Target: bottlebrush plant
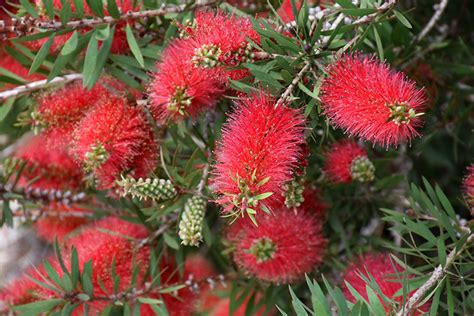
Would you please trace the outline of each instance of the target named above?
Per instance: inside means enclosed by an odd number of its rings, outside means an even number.
[[[473,234],[474,79],[472,47],[472,2],[457,6],[442,0],[433,7],[433,1],[383,0],[251,0],[241,1],[69,0],[1,1],[0,122],[0,235],[28,231],[39,240],[28,265],[14,263],[15,272],[3,267],[21,247],[20,241],[0,250],[0,315],[322,315],[474,315]]]

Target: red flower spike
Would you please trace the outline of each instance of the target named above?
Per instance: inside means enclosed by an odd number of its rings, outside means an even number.
[[[120,283],[118,287],[118,291],[123,291],[129,288],[133,272],[133,265],[140,265],[140,268],[136,283],[137,288],[144,286],[145,278],[145,274],[148,268],[149,256],[150,249],[146,246],[138,248],[136,242],[148,236],[148,232],[144,226],[128,222],[115,217],[107,217],[86,228],[79,234],[67,240],[63,252],[64,261],[69,270],[71,251],[72,246],[76,248],[78,255],[79,266],[81,267],[90,260],[92,261],[93,274],[91,278],[95,296],[107,296],[114,292],[114,280],[112,276],[112,270],[114,261],[116,274],[120,279]],[[96,301],[89,303],[91,314],[102,311],[108,302]],[[104,292],[99,284],[99,278],[107,291],[108,292]],[[61,273],[58,266],[58,273]]]
[[[348,266],[342,278],[348,283],[363,297],[368,301],[368,296],[366,290],[367,285],[363,278],[370,279],[369,274],[375,281],[384,295],[400,304],[404,303],[403,294],[395,297],[395,295],[402,287],[402,283],[404,276],[404,269],[393,260],[391,259],[389,254],[366,254]],[[429,311],[430,303],[428,302],[416,310],[412,315],[423,315]],[[357,301],[345,284],[343,286],[343,292],[346,298],[354,303]],[[388,316],[394,311],[393,306],[387,306],[377,294]],[[414,291],[407,295],[410,297]],[[408,278],[412,278],[409,274]]]
[[[216,150],[216,164],[212,176],[212,187],[219,196],[217,202],[223,206],[225,213],[236,212],[243,212],[250,208],[255,210],[267,207],[271,209],[281,204],[283,200],[283,185],[294,177],[292,172],[301,157],[301,145],[304,140],[304,119],[300,112],[282,105],[276,108],[274,99],[265,93],[261,93],[248,98],[245,98],[237,104],[235,109],[223,130],[223,137]]]
[[[104,189],[112,187],[119,174],[130,169],[135,168],[133,164],[138,157],[143,157],[145,150],[150,150],[143,147],[150,145],[150,130],[151,128],[143,115],[138,108],[129,106],[123,98],[108,98],[110,99],[104,100],[84,117],[77,126],[73,134],[73,152],[77,161],[84,165],[87,171],[91,171],[98,181],[100,188]]]
[[[349,183],[353,181],[357,181],[364,182],[373,180],[375,169],[373,165],[367,157],[367,152],[354,141],[350,140],[344,140],[334,144],[331,148],[325,155],[325,162],[324,171],[333,182],[340,183]]]
[[[67,206],[55,203],[47,206],[46,216],[40,218],[34,223],[34,227],[38,236],[47,241],[53,243],[56,237],[60,241],[64,240],[68,235],[82,226],[90,222],[90,219],[84,216],[77,216],[81,214],[87,215],[90,211],[82,209],[76,206]],[[52,211],[55,215],[49,215]],[[71,214],[73,213],[81,213],[79,214]]]
[[[416,88],[415,82],[405,77],[403,73],[391,70],[389,66],[369,57],[346,55],[328,67],[327,72],[329,76],[325,80],[321,88],[321,101],[324,112],[336,127],[341,127],[347,133],[386,147],[395,146],[402,142],[409,141],[414,137],[419,135],[416,129],[422,125],[421,116],[427,101],[424,91]]]
[[[106,99],[116,95],[121,95],[126,88],[124,84],[112,78],[104,78],[95,84],[93,88],[89,90],[83,87],[81,82],[75,82],[64,87],[42,95],[37,99],[38,107],[35,114],[37,122],[32,123],[40,126],[44,126],[48,128],[59,128],[68,131],[92,108],[102,99]]]
[[[463,182],[463,189],[465,197],[466,202],[471,211],[471,215],[474,215],[474,165],[467,168],[467,174]]]
[[[217,64],[219,63],[230,66],[235,66],[241,63],[253,60],[252,51],[247,37],[254,42],[259,43],[260,39],[259,35],[253,28],[250,19],[238,17],[233,15],[229,15],[221,11],[214,12],[212,11],[199,11],[196,15],[195,21],[196,26],[191,36],[194,37],[199,45],[196,50],[194,56],[199,62],[199,57],[207,57],[199,54],[202,50],[205,47],[214,49],[212,56],[216,58]],[[200,64],[195,62],[196,66]]]
[[[195,117],[203,111],[213,106],[224,91],[223,86],[222,71],[218,69],[210,69],[198,68],[193,65],[191,60],[195,45],[193,40],[177,40],[164,50],[161,57],[162,61],[157,64],[157,71],[149,88],[149,92],[151,97],[151,104],[150,108],[153,115],[156,120],[180,120],[186,116]]]
[[[64,190],[81,188],[83,175],[78,165],[69,154],[61,139],[62,135],[54,134],[33,136],[26,144],[18,149],[14,155],[14,157],[26,163],[19,184],[22,186],[28,186],[33,188],[46,189],[57,189]]]
[[[287,209],[283,205],[279,208],[274,210],[274,214],[263,214],[258,219],[258,228],[246,218],[240,219],[228,229],[226,236],[235,248],[234,260],[238,266],[252,276],[273,283],[291,283],[303,277],[305,273],[309,273],[322,262],[327,242],[322,233],[321,221],[315,214],[300,209],[295,213]]]

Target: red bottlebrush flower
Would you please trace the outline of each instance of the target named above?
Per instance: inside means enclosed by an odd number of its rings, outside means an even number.
[[[343,279],[348,283],[363,297],[368,300],[368,296],[366,290],[366,283],[363,278],[369,279],[369,273],[378,285],[382,293],[387,297],[401,304],[403,301],[403,295],[395,297],[395,295],[402,287],[404,269],[390,258],[390,254],[367,254],[350,264],[343,275]],[[411,314],[409,315],[424,315],[429,309],[430,303],[426,303]],[[343,290],[345,297],[349,300],[355,303],[356,299],[352,294],[345,284]],[[394,311],[393,306],[387,306],[380,298],[380,301],[383,305],[387,315]],[[413,291],[407,296],[412,296]]]
[[[474,215],[474,165],[467,168],[467,174],[463,182],[463,187],[465,198],[467,204],[470,208],[471,212],[471,215]]]
[[[103,101],[87,114],[79,123],[73,133],[73,152],[77,161],[83,164],[87,171],[91,171],[98,181],[99,188],[108,188],[112,187],[119,174],[130,169],[135,168],[133,164],[138,157],[144,157],[145,146],[150,146],[151,127],[147,122],[144,116],[138,108],[129,106],[124,98],[110,98]]]
[[[189,116],[194,117],[203,111],[213,106],[224,91],[222,81],[220,69],[206,69],[194,66],[191,61],[193,52],[193,41],[189,40],[177,40],[163,51],[161,58],[163,60],[157,64],[157,71],[149,88],[149,92],[151,97],[151,111],[155,119],[160,120],[178,120],[184,116]]]
[[[93,273],[91,279],[95,296],[107,296],[114,292],[114,280],[112,276],[112,272],[113,262],[115,262],[115,273],[120,279],[120,283],[118,287],[118,291],[123,291],[129,288],[131,283],[134,265],[140,265],[139,273],[136,282],[136,288],[144,287],[144,277],[148,267],[150,249],[146,246],[142,247],[137,247],[138,241],[147,237],[149,233],[144,226],[128,222],[115,217],[107,217],[86,228],[79,234],[67,240],[62,253],[67,267],[69,268],[71,252],[71,247],[75,247],[77,251],[79,266],[81,267],[90,260],[92,260]],[[98,301],[89,303],[91,313],[96,313],[102,311],[108,302]],[[107,292],[105,292],[99,284],[99,278],[104,287]]]
[[[274,210],[274,214],[263,214],[258,220],[258,228],[246,218],[241,219],[229,227],[226,236],[236,249],[234,253],[234,260],[240,268],[250,275],[268,282],[279,283],[291,283],[303,277],[305,273],[311,272],[315,266],[319,265],[322,261],[327,242],[322,233],[321,223],[318,217],[311,213],[300,209],[295,213],[283,206]]]
[[[210,68],[220,64],[232,66],[238,65],[242,62],[253,61],[252,50],[249,43],[248,38],[259,44],[260,40],[258,33],[253,28],[250,19],[227,14],[221,11],[214,12],[212,11],[200,11],[196,14],[195,23],[195,28],[190,31],[189,35],[198,43],[194,52],[193,63],[197,66],[206,67]]]
[[[298,162],[301,155],[301,145],[304,140],[304,119],[300,112],[282,105],[276,108],[274,99],[267,94],[261,93],[245,99],[238,103],[226,126],[224,127],[222,139],[216,150],[216,163],[212,179],[212,187],[219,196],[217,202],[222,205],[227,213],[235,209],[239,211],[244,211],[248,208],[259,209],[264,205],[270,209],[282,203],[283,185],[293,177],[292,171]],[[261,201],[262,194],[269,194],[273,194]]]
[[[33,136],[26,144],[18,149],[14,155],[14,157],[26,163],[20,183],[23,186],[42,189],[60,189],[63,190],[81,188],[83,175],[77,163],[72,159],[63,143],[60,139],[62,135],[53,134]]]
[[[331,180],[337,183],[349,183],[353,181],[361,181],[359,182],[373,181],[374,177],[375,168],[369,159],[368,159],[366,151],[358,145],[355,141],[349,140],[344,140],[334,144],[331,148],[325,155],[325,162],[324,171]]]
[[[66,133],[71,131],[75,124],[92,108],[97,104],[99,100],[104,99],[123,94],[127,87],[118,80],[106,77],[97,82],[91,90],[82,87],[82,82],[75,82],[57,90],[41,95],[37,100],[37,108],[33,124],[50,128],[57,128],[62,130]]]
[[[82,209],[76,206],[67,206],[55,203],[47,206],[47,210],[45,210],[46,216],[39,218],[34,225],[37,235],[48,242],[54,242],[55,238],[56,238],[60,241],[64,240],[69,234],[84,225],[90,222],[90,219],[86,217],[90,211]]]
[[[325,80],[321,88],[321,100],[324,113],[329,117],[333,124],[344,129],[347,133],[386,147],[406,141],[410,141],[412,137],[420,135],[416,129],[422,125],[421,116],[427,100],[423,90],[418,90],[413,80],[407,79],[403,73],[391,70],[388,65],[381,63],[375,59],[366,57],[347,55],[328,67],[327,72],[329,76]]]

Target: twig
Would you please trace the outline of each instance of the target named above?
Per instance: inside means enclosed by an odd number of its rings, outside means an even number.
[[[19,37],[23,36],[29,33],[35,33],[35,28],[46,30],[54,30],[56,31],[68,28],[77,29],[90,28],[97,25],[106,24],[114,24],[129,20],[136,20],[144,18],[149,18],[163,16],[169,13],[177,13],[181,12],[187,8],[188,4],[183,4],[177,6],[167,7],[158,9],[139,11],[129,11],[120,15],[120,17],[116,18],[109,16],[82,19],[70,21],[64,24],[58,21],[46,21],[29,17],[24,17],[20,19],[12,19],[13,25],[9,26],[5,26],[5,21],[1,21],[4,25],[0,29],[0,33],[14,33]],[[214,4],[216,1],[206,1],[194,5],[193,8],[197,8]]]
[[[140,248],[146,245],[147,245],[151,244],[154,240],[163,234],[176,222],[178,218],[176,214],[168,220],[155,231],[151,233],[148,237],[143,239],[138,243],[138,247]]]
[[[282,103],[286,101],[286,100],[293,91],[298,83],[302,78],[310,66],[310,64],[308,61],[305,65],[296,76],[281,96],[277,101],[275,105],[275,107],[277,107]]]
[[[419,41],[423,39],[430,31],[432,29],[443,13],[448,3],[448,0],[441,0],[435,12],[429,21],[417,37],[415,41]]]
[[[448,271],[447,271],[457,258],[467,247],[470,243],[474,241],[474,235],[472,231],[464,244],[460,249],[454,248],[449,254],[446,260],[444,267],[440,264],[432,273],[429,279],[419,288],[416,291],[402,307],[397,313],[396,316],[406,316],[410,314],[410,312],[432,287],[438,284]]]
[[[78,80],[83,80],[83,74],[69,74],[63,76],[57,77],[50,81],[46,79],[32,82],[24,85],[18,86],[14,88],[0,93],[0,102],[2,102],[9,98],[18,96],[22,94],[31,92],[45,88],[54,85],[59,84],[63,84]]]
[[[30,187],[22,188],[15,188],[10,184],[4,184],[0,183],[0,201],[5,201],[4,195],[8,194],[21,195],[25,200],[39,202],[47,204],[53,202],[62,203],[60,204],[69,205],[75,203],[81,203],[87,200],[88,198],[85,192],[80,192],[64,191],[52,189],[47,189],[41,190],[38,188],[34,189]]]
[[[377,8],[377,12],[367,15],[356,20],[351,24],[353,25],[360,25],[364,24],[369,23],[375,19],[378,16],[390,10],[396,5],[397,1],[398,0],[389,0],[383,4],[379,7]]]

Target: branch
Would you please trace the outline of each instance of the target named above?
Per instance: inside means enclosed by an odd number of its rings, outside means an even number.
[[[369,23],[374,20],[377,16],[386,12],[390,10],[396,5],[397,1],[398,0],[388,0],[388,1],[384,3],[384,4],[377,8],[377,12],[367,15],[356,20],[355,20],[353,24],[358,25]]]
[[[448,0],[441,0],[434,14],[431,18],[427,24],[416,38],[416,41],[419,41],[425,37],[430,31],[432,29],[443,13],[448,3]]]
[[[51,189],[44,189],[42,190],[38,188],[34,189],[30,187],[22,188],[15,188],[10,184],[4,184],[0,183],[0,202],[5,200],[5,195],[11,194],[18,195],[22,196],[25,200],[44,203],[47,204],[53,202],[61,203],[65,205],[69,205],[75,203],[79,203],[89,200],[85,192],[78,192],[66,191]]]
[[[114,24],[129,20],[136,20],[144,18],[149,18],[163,16],[169,13],[178,13],[184,11],[188,5],[182,3],[182,5],[143,11],[131,11],[121,14],[119,18],[115,18],[111,16],[97,17],[70,21],[64,24],[58,21],[45,21],[41,19],[37,19],[30,17],[22,17],[20,20],[12,19],[12,25],[0,27],[0,33],[14,33],[19,37],[32,33],[36,33],[34,28],[45,30],[54,30],[56,31],[68,28],[76,29],[91,28],[97,25],[104,24]],[[203,1],[202,3],[196,4],[191,8],[197,8],[211,5],[215,3],[215,1]],[[0,25],[5,25],[5,21],[0,21]]]
[[[308,61],[305,65],[296,76],[281,96],[277,101],[275,105],[275,107],[277,107],[282,103],[286,101],[286,100],[293,91],[298,83],[302,78],[310,66],[310,64]]]
[[[0,92],[0,102],[2,102],[9,98],[18,96],[22,94],[27,93],[46,88],[53,85],[60,84],[65,84],[74,81],[83,79],[83,74],[69,74],[63,76],[57,77],[50,81],[46,79],[32,82],[14,88],[6,91]]]
[[[416,305],[425,295],[431,288],[438,284],[445,275],[447,271],[457,258],[467,247],[470,243],[474,241],[474,235],[471,231],[468,238],[464,244],[460,249],[455,248],[450,252],[448,256],[444,267],[440,264],[432,273],[430,277],[409,299],[397,313],[396,316],[405,316],[410,315],[410,312]]]
[[[140,241],[137,246],[139,248],[143,247],[143,246],[152,244],[153,241],[157,238],[163,234],[175,224],[178,219],[178,217],[176,213],[175,215],[171,217],[167,220],[164,221],[166,222],[155,231],[151,233],[148,237],[141,240]]]

